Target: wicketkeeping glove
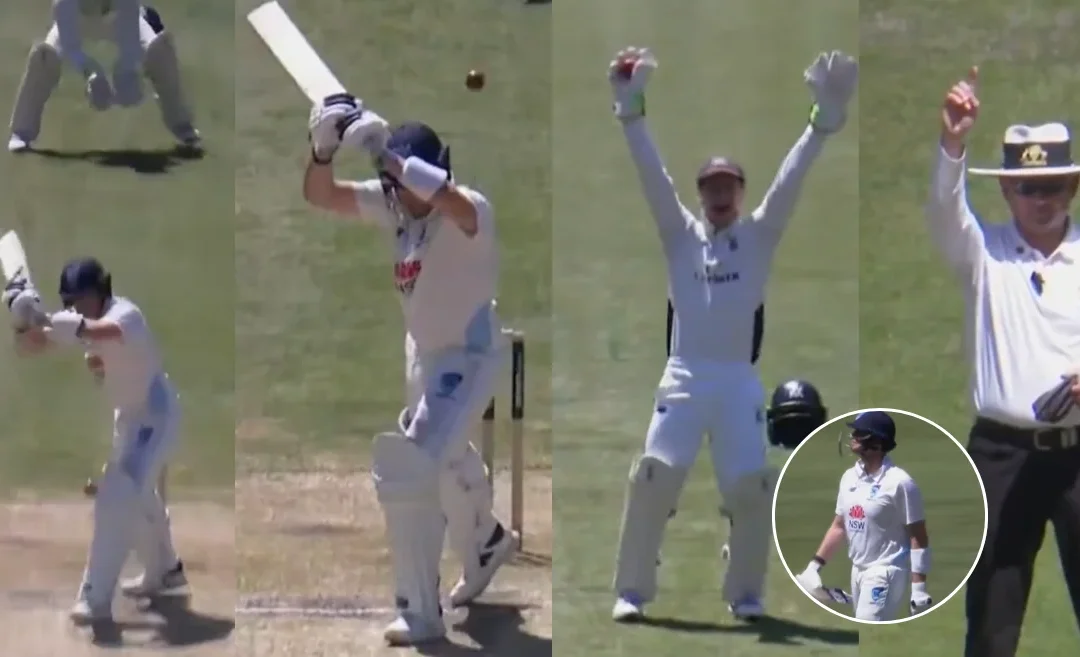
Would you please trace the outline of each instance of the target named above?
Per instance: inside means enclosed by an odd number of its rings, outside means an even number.
[[[362,110],[362,102],[350,94],[341,93],[328,96],[313,106],[309,116],[309,139],[316,157],[321,161],[329,162],[340,145],[342,137],[342,123],[351,113]]]
[[[86,88],[85,92],[89,103],[93,109],[100,111],[108,110],[112,105],[114,100],[114,93],[111,85],[105,73],[99,69],[89,71],[86,77]]]
[[[919,614],[933,606],[933,601],[928,592],[926,582],[912,582],[910,609],[912,615]]]
[[[810,122],[816,131],[824,133],[833,133],[839,131],[847,120],[846,108],[855,91],[858,74],[858,63],[854,58],[839,51],[819,54],[817,58],[805,71],[804,78],[811,91],[814,102],[811,112]]]
[[[608,77],[614,96],[614,114],[622,121],[633,120],[645,116],[645,91],[649,78],[658,65],[657,59],[647,48],[629,47],[618,52],[615,58],[609,64]]]

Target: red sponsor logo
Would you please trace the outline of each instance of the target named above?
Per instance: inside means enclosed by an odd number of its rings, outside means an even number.
[[[394,263],[394,273],[395,285],[398,290],[404,293],[411,292],[422,270],[422,262],[419,260],[407,260]]]
[[[854,505],[849,509],[848,514],[850,518],[855,519],[865,519],[865,513],[863,507],[860,505]]]

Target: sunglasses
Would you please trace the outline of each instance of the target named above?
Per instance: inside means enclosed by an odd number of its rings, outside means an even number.
[[[1067,182],[1060,180],[1046,180],[1042,181],[1028,180],[1023,180],[1016,183],[1015,190],[1018,195],[1025,197],[1051,197],[1056,196],[1064,192],[1067,186]]]

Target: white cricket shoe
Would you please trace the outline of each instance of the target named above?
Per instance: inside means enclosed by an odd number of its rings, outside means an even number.
[[[516,531],[506,531],[500,523],[494,531],[488,544],[481,550],[479,567],[465,568],[463,574],[450,592],[450,604],[455,607],[465,606],[481,595],[490,584],[495,574],[501,566],[510,561],[520,543],[520,537]]]
[[[14,153],[24,152],[30,149],[31,145],[30,141],[24,139],[17,135],[14,134],[10,136],[8,144],[8,151]]]
[[[761,601],[755,598],[748,598],[738,602],[729,603],[728,609],[736,619],[752,622],[765,615],[765,610]]]
[[[173,134],[177,140],[183,147],[191,149],[198,149],[202,147],[201,133],[193,126],[189,125],[181,126],[174,130]]]
[[[402,613],[384,629],[384,638],[390,646],[401,647],[436,641],[445,638],[446,630],[441,617],[437,619],[424,619],[408,613]]]
[[[121,583],[121,592],[127,597],[148,597],[164,593],[184,587],[188,584],[182,561],[178,561],[172,569],[157,577],[151,577],[145,572],[138,576],[126,580]]]
[[[626,594],[620,594],[616,601],[612,611],[612,619],[617,622],[624,623],[631,623],[641,621],[644,617],[644,604],[639,601],[636,595]]]
[[[110,605],[92,605],[89,601],[84,598],[80,598],[74,604],[69,613],[69,617],[75,626],[87,626],[95,623],[108,622],[112,620],[112,611]]]

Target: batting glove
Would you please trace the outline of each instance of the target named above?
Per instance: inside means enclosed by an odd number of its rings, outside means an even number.
[[[615,58],[609,63],[608,78],[614,97],[614,114],[622,121],[629,121],[643,117],[645,113],[645,91],[649,78],[658,65],[657,59],[647,48],[629,47],[618,52]]]
[[[341,125],[342,133],[342,144],[352,148],[365,151],[374,157],[381,156],[390,138],[390,128],[388,122],[373,112],[360,109],[349,113],[343,120]]]
[[[320,162],[327,163],[331,160],[341,143],[342,133],[342,124],[346,117],[352,113],[362,109],[362,103],[352,95],[345,93],[341,93],[328,96],[313,106],[309,116],[309,137],[316,160]]]
[[[85,325],[85,318],[80,313],[69,310],[64,310],[52,314],[49,318],[51,329],[50,335],[51,339],[60,344],[73,344],[79,341],[82,330]]]
[[[823,583],[820,574],[821,565],[817,561],[812,561],[803,572],[796,577],[797,582],[808,592],[812,593],[819,589],[823,588]]]
[[[816,131],[827,134],[837,132],[844,126],[847,117],[846,108],[855,91],[858,74],[858,63],[854,58],[839,51],[819,54],[817,58],[804,72],[804,79],[809,87],[814,101],[810,117],[810,123]]]
[[[910,609],[912,615],[919,614],[933,606],[933,601],[927,590],[927,586],[926,582],[912,582]]]

